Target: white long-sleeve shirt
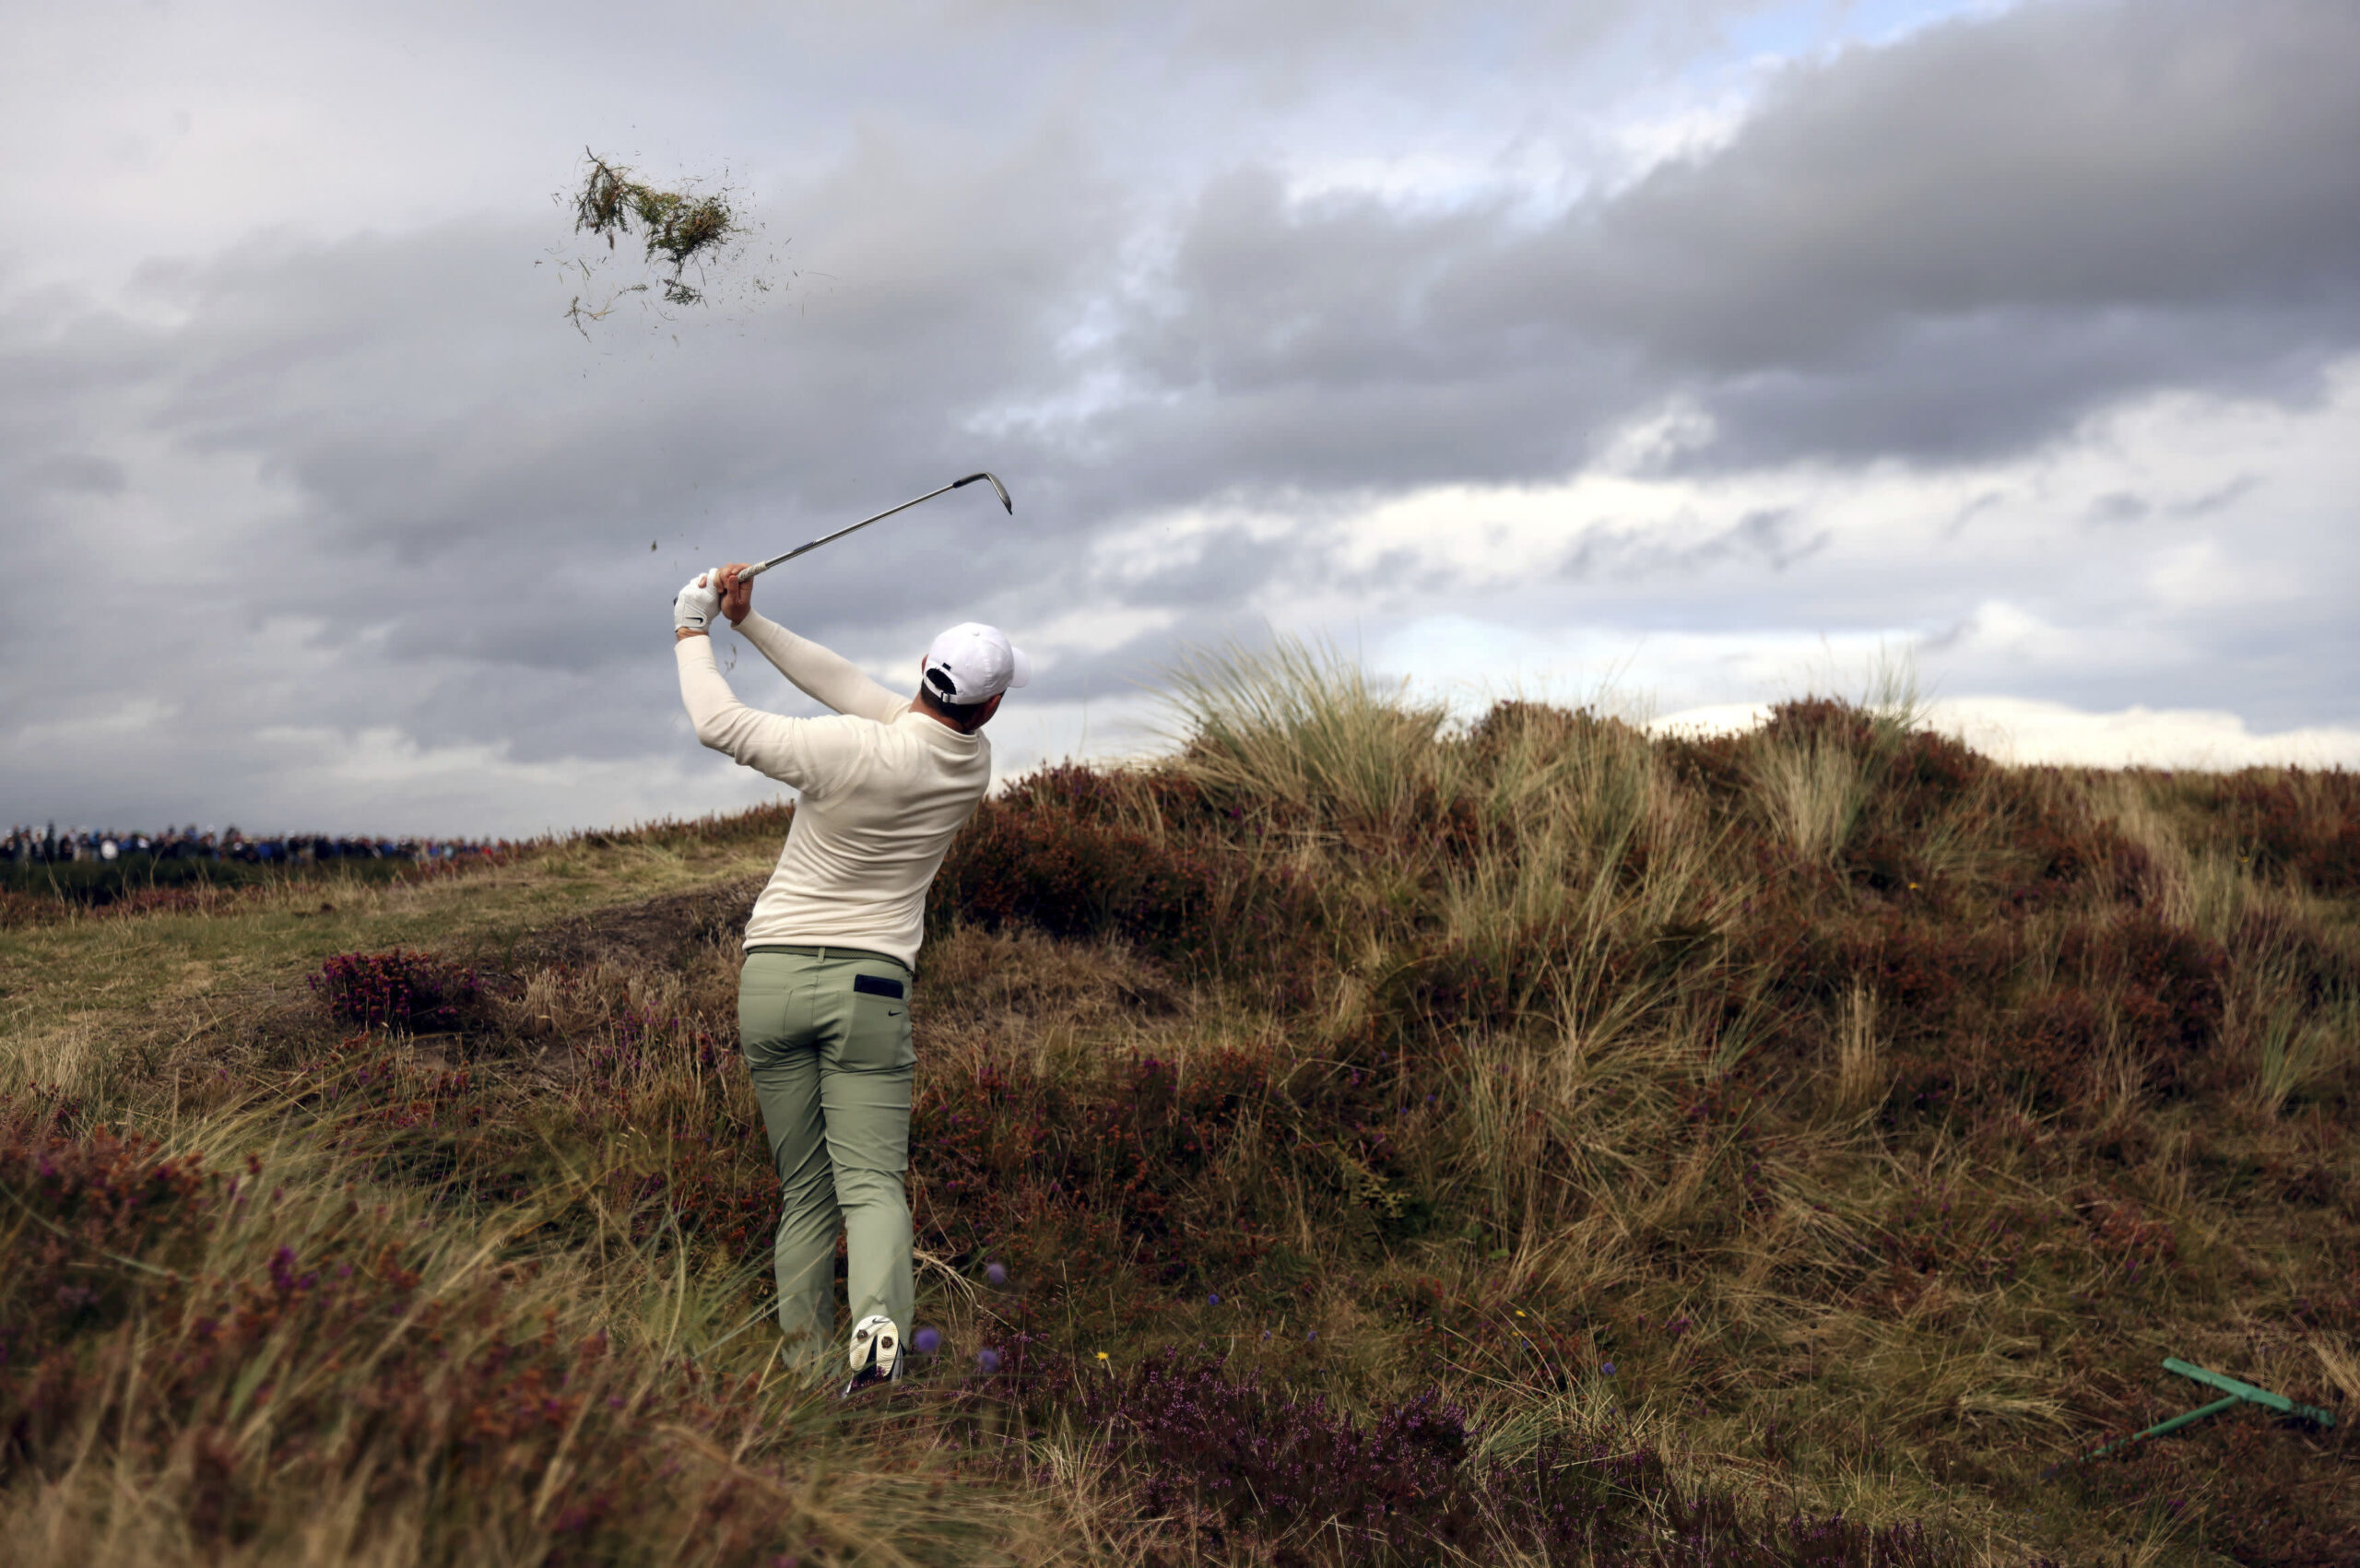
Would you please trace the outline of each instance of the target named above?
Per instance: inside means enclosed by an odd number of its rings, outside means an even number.
[[[853,947],[883,953],[912,966],[922,941],[926,894],[952,839],[985,793],[991,777],[990,748],[982,736],[957,733],[867,677],[846,659],[751,612],[736,628],[796,687],[841,716],[796,719],[749,709],[736,698],[717,667],[710,636],[682,638],[675,644],[682,697],[701,742],[797,789],[800,798],[785,845],[747,925],[744,942]]]

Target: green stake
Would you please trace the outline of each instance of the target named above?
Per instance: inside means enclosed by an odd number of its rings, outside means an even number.
[[[2162,1362],[2168,1371],[2224,1391],[2226,1397],[2081,1456],[2078,1462],[2087,1462],[2136,1444],[2171,1432],[2227,1410],[2242,1403],[2259,1404],[2282,1415],[2306,1420],[2326,1429],[2334,1426],[2334,1416],[2326,1410],[2296,1403],[2283,1396],[2169,1356]]]

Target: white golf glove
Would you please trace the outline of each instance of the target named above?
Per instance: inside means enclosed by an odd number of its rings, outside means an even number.
[[[717,570],[702,573],[680,590],[675,600],[675,632],[686,631],[708,631],[720,613],[721,595],[717,584],[720,574]]]

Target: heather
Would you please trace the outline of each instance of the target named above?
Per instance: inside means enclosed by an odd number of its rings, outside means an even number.
[[[763,1316],[773,1183],[735,1039],[735,934],[777,843],[782,812],[541,843],[454,877],[286,878],[187,904],[48,915],[6,931],[7,1068],[0,1121],[0,1536],[67,1562],[897,1562],[1767,1563],[2348,1562],[2360,1553],[2352,1433],[2237,1412],[2086,1467],[2074,1455],[2205,1399],[2159,1369],[2176,1354],[2343,1415],[2360,1406],[2360,781],[2342,772],[2097,772],[2007,768],[1918,726],[1901,701],[1798,701],[1742,737],[1662,739],[1599,713],[1511,701],[1461,725],[1314,653],[1186,673],[1175,749],[1133,767],[1044,769],[988,801],[943,868],[914,1007],[921,1057],[913,1173],[925,1354],[900,1390],[844,1407],[806,1385]]]

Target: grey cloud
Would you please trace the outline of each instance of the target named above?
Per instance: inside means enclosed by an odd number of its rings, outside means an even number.
[[[1857,52],[1828,67],[1790,67],[1782,86],[1726,153],[1659,170],[1614,203],[1612,264],[1599,270],[1621,303],[1645,310],[1658,334],[1693,330],[1692,353],[1705,362],[1778,361],[1875,332],[1887,314],[1964,315],[1996,306],[2163,307],[2348,294],[2351,242],[2360,238],[2360,173],[2328,150],[2350,144],[2360,112],[2345,90],[2360,60],[2360,16],[2332,0],[2271,0],[2231,6],[2191,0],[2134,5],[2069,3],[2023,6],[1994,23],[1951,22],[1895,49]],[[1788,292],[1804,274],[1823,283],[1808,297]],[[1783,312],[1754,309],[1764,296],[1787,300]]]
[[[2126,491],[2117,491],[2099,498],[2089,508],[2089,519],[2092,523],[2104,525],[2118,525],[2136,523],[2147,517],[2153,509],[2149,502],[2138,495]]]
[[[1504,477],[1576,458],[1606,426],[1666,397],[1689,397],[1717,419],[1717,439],[1690,460],[1732,466],[1811,456],[1976,459],[2055,439],[2087,413],[2155,387],[2200,386],[2300,399],[2332,357],[2360,341],[2360,160],[2341,154],[2360,141],[2360,12],[2329,0],[2027,5],[1994,20],[1946,24],[1897,45],[1791,69],[1729,144],[1534,229],[1504,206],[1409,215],[1369,197],[1284,204],[1273,177],[1249,169],[1208,188],[1172,260],[1170,305],[1133,328],[1131,363],[1162,388],[1219,406],[1194,440],[1221,447],[1241,472],[1342,483],[1342,465],[1318,432],[1353,430],[1363,478]]]
[[[1828,545],[1830,536],[1824,528],[1811,529],[1808,518],[1792,508],[1781,507],[1750,512],[1730,526],[1694,543],[1668,543],[1657,528],[1598,526],[1587,529],[1564,552],[1555,570],[1557,576],[1579,582],[1596,577],[1625,581],[1687,575],[1731,561],[1752,560],[1777,573],[1817,554]]]
[[[34,488],[70,493],[113,495],[122,493],[127,487],[126,470],[119,461],[91,454],[62,454],[41,458],[32,465],[28,477]]]
[[[806,195],[832,237],[822,257],[851,281],[803,312],[799,301],[735,324],[685,312],[677,327],[627,319],[586,345],[558,318],[564,296],[530,270],[544,237],[518,225],[474,223],[319,247],[261,242],[202,265],[154,269],[142,286],[180,324],[144,327],[83,304],[77,319],[0,339],[0,380],[19,386],[55,361],[44,429],[0,431],[0,467],[112,433],[258,469],[266,492],[233,503],[288,513],[217,536],[167,506],[162,536],[116,534],[115,544],[180,564],[164,612],[121,617],[107,653],[41,677],[54,701],[87,704],[126,687],[161,693],[228,730],[308,715],[357,725],[394,724],[423,742],[492,741],[520,760],[642,756],[671,746],[678,711],[661,637],[671,588],[696,566],[780,548],[977,465],[985,454],[961,422],[1047,356],[1073,297],[1104,259],[1106,188],[1052,144],[1001,164],[946,171],[880,146]],[[808,629],[859,653],[916,645],[978,591],[972,563],[947,547],[974,524],[950,497],[874,536],[769,579],[764,593]],[[1052,580],[1070,568],[1073,525],[1002,455],[1025,507],[997,570]],[[40,633],[38,573],[0,584],[9,667],[27,674]],[[240,667],[232,648],[300,644],[309,678],[294,682]],[[139,523],[83,522],[83,543]],[[307,630],[262,631],[274,615]]]
[[[234,795],[240,736],[267,725],[394,725],[421,743],[491,742],[519,760],[664,757],[684,745],[663,639],[665,601],[685,573],[724,557],[779,549],[977,466],[1002,472],[1019,505],[977,550],[975,512],[951,497],[765,581],[764,606],[855,655],[894,667],[942,621],[974,613],[1019,628],[1084,604],[1172,624],[1044,675],[1044,700],[1115,694],[1187,645],[1257,631],[1243,606],[1330,595],[1381,607],[1457,601],[1465,583],[1396,555],[1348,571],[1325,522],[1344,507],[1434,481],[1552,482],[1579,469],[1613,429],[1680,401],[1711,420],[1693,466],[1893,456],[1931,464],[2057,442],[2085,415],[2156,388],[2192,386],[2299,401],[2360,335],[2359,16],[2337,4],[2075,4],[2019,8],[1788,71],[1728,145],[1542,221],[1504,197],[1415,207],[1364,195],[1292,200],[1258,99],[1175,108],[1203,60],[1232,61],[1287,101],[1350,87],[1350,73],[1283,41],[1258,65],[1214,8],[1139,25],[1191,57],[1160,84],[1147,54],[1090,76],[1091,46],[1060,34],[1059,103],[1044,109],[999,75],[976,100],[1017,125],[983,137],[908,117],[830,120],[828,158],[768,186],[798,280],[760,312],[613,317],[587,344],[566,328],[541,211],[316,242],[265,233],[225,253],[149,265],[130,310],[0,288],[0,510],[17,570],[0,581],[0,726],[140,699],[171,713],[149,738]],[[1656,627],[1886,623],[1895,593],[1835,559],[1808,512],[1769,510],[1699,541],[1598,529],[1569,550],[1556,609]],[[2302,611],[2251,632],[2228,611],[2188,622],[2222,657],[2189,678],[2260,716],[2316,715],[2323,677],[2360,653],[2335,616]],[[1093,542],[1159,511],[1239,502],[1300,520],[1280,542],[1216,530],[1194,558],[1146,580],[1095,571]],[[66,657],[44,616],[59,574],[120,556],[143,569],[88,647]],[[1100,127],[1157,115],[1235,154],[1225,173],[1174,187]],[[2020,561],[1972,562],[1973,506],[1908,616],[1940,626],[2000,592]],[[1455,12],[1402,6],[1353,44],[1414,78]],[[1456,83],[1551,18],[1526,10],[1435,68]],[[2077,698],[2154,701],[2130,673],[2059,673]],[[1635,11],[1610,5],[1568,23],[1577,51]],[[955,59],[916,67],[947,119]],[[2315,650],[2307,675],[2278,652],[2292,639]],[[741,654],[749,697],[778,686]],[[1307,11],[1268,24],[1315,41]]]
[[[2216,489],[2177,508],[2178,515],[2191,517],[2203,516],[2220,512],[2260,489],[2265,482],[2258,476],[2249,473],[2240,475]]]

